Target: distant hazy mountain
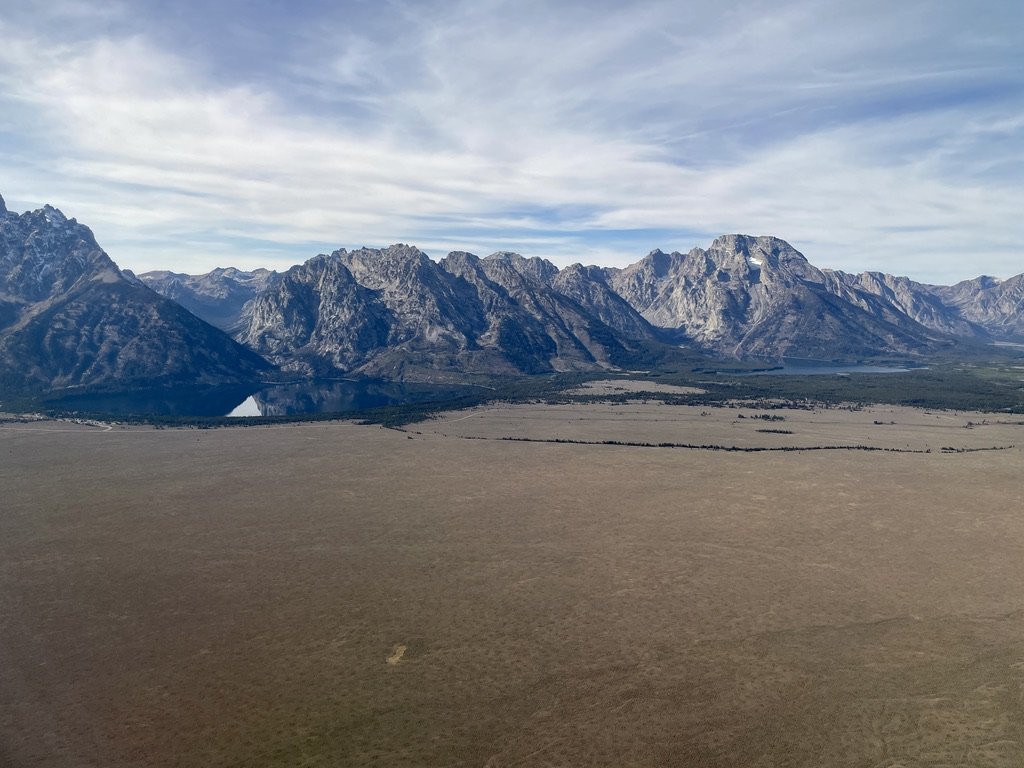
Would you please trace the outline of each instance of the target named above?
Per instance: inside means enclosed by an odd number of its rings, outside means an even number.
[[[191,275],[166,271],[154,271],[138,274],[138,279],[160,294],[175,301],[203,320],[229,333],[237,333],[243,324],[243,317],[255,296],[269,287],[279,278],[278,273],[265,269],[243,271],[231,267],[216,269],[203,275]]]
[[[121,271],[99,247],[89,229],[49,206],[19,215],[8,211],[0,197],[0,381],[6,388],[47,389],[88,385],[125,386],[148,384],[222,384],[251,379],[270,367],[266,361],[182,308]]]
[[[994,339],[1024,342],[1024,273],[1003,281],[985,276],[961,282],[949,287],[932,287],[934,294],[947,306],[955,309],[963,319],[984,328]]]
[[[656,331],[599,279],[584,292],[568,278],[559,281],[560,271],[549,262],[503,253],[481,259],[469,253],[453,253],[438,264],[411,246],[395,245],[385,249],[340,250],[292,268],[253,301],[238,339],[283,367],[307,373],[352,372],[394,378],[461,372],[482,373],[530,373],[610,367],[642,343],[655,340]]]
[[[824,270],[827,289],[868,311],[878,300],[900,312],[929,329],[954,336],[982,339],[987,339],[991,335],[984,327],[965,318],[956,307],[946,303],[940,298],[936,287],[916,282],[906,277],[899,277],[877,272],[865,272],[853,275],[838,271]]]

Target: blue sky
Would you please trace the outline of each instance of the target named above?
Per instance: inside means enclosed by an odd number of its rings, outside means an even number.
[[[219,266],[283,268],[333,248],[408,242],[439,258],[450,250],[513,250],[555,261],[624,266],[655,248],[686,251],[724,233],[773,234],[789,241],[820,267],[881,270],[944,284],[983,273],[1006,277],[1024,270],[1024,4],[1013,2],[518,2],[129,2],[0,0],[0,191],[13,211],[53,204],[90,226],[115,262],[138,271],[159,268],[198,273]]]

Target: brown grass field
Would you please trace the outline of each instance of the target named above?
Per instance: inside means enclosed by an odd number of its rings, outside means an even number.
[[[762,422],[757,408],[694,408],[633,401],[624,405],[509,405],[448,414],[401,431],[341,422],[210,430],[101,427],[60,422],[0,423],[0,766],[32,766],[757,766],[1022,766],[1024,751],[1024,426],[1007,417],[883,407],[864,410],[771,411],[784,421]],[[607,440],[770,448],[856,445],[905,451],[824,450],[736,452],[596,444]],[[504,439],[579,440],[595,444],[510,441]]]

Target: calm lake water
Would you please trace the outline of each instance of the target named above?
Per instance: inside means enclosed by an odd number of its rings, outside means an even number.
[[[381,407],[450,400],[479,390],[475,387],[454,385],[406,384],[383,381],[361,380],[299,383],[265,388],[251,394],[225,415],[232,417],[259,416],[278,416],[359,411]]]
[[[380,407],[449,400],[480,391],[478,387],[453,385],[407,384],[372,380],[350,381],[333,380],[274,385],[256,390],[238,387],[197,390],[193,388],[142,390],[129,393],[105,394],[94,393],[73,395],[48,402],[51,408],[120,416],[182,416],[186,417],[247,416],[277,416],[360,411]]]

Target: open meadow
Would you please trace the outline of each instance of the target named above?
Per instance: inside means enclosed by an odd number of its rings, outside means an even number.
[[[131,766],[773,766],[1021,766],[1024,762],[1024,428],[1019,417],[881,406],[866,409],[685,406],[635,400],[623,403],[507,404],[450,413],[397,430],[342,422],[202,430],[109,426],[53,421],[0,423],[0,767]]]

